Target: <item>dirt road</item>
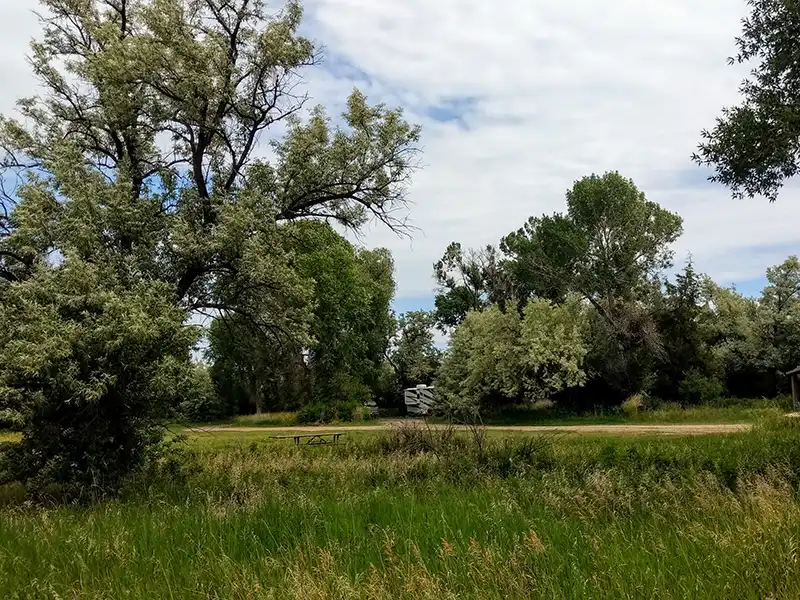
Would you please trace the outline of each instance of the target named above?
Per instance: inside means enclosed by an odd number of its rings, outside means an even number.
[[[753,427],[749,424],[631,424],[629,425],[585,425],[539,426],[514,425],[508,426],[486,426],[486,430],[515,432],[544,433],[604,434],[617,435],[672,435],[676,436],[721,434],[745,432]],[[257,432],[282,435],[310,433],[388,430],[401,424],[407,424],[407,421],[384,421],[377,425],[307,426],[276,427],[224,426],[205,427],[193,430],[206,433],[241,432]],[[444,427],[440,425],[430,425],[430,427]]]

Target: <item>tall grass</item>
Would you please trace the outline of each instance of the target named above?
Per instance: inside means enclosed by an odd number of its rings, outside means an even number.
[[[336,447],[300,448],[258,435],[198,435],[177,456],[155,465],[132,483],[123,498],[96,506],[47,508],[10,504],[0,510],[0,598],[217,598],[221,599],[346,598],[800,598],[800,505],[797,494],[800,459],[800,431],[795,423],[777,419],[751,433],[705,438],[535,438],[530,436],[486,437],[479,446],[464,432],[424,430],[353,436]]]
[[[655,424],[692,423],[755,423],[766,418],[772,418],[784,414],[792,409],[791,398],[782,397],[773,399],[722,399],[713,404],[684,407],[677,403],[661,402],[649,405],[639,397],[640,404],[637,410],[626,411],[621,407],[600,407],[582,414],[576,414],[557,407],[542,407],[535,405],[509,407],[487,418],[486,423],[501,425],[524,424],[534,425],[538,424],[557,425],[647,423]]]

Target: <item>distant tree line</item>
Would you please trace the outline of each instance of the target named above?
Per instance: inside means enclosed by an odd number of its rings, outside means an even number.
[[[438,382],[445,394],[467,396],[489,407],[550,398],[573,410],[617,405],[632,394],[645,394],[661,400],[691,404],[711,402],[725,395],[736,397],[773,397],[789,390],[783,373],[800,364],[800,262],[794,255],[766,272],[767,284],[758,298],[745,297],[732,288],[721,287],[696,270],[690,258],[671,280],[666,276],[674,257],[669,245],[681,234],[681,218],[647,200],[631,181],[614,172],[582,178],[566,195],[567,212],[531,218],[522,228],[502,238],[498,246],[469,251],[453,242],[434,268],[439,284],[434,317],[441,330],[453,332]],[[537,377],[540,384],[559,373],[555,384],[544,388],[524,384],[531,372],[526,360],[530,355],[553,356],[553,364]],[[546,333],[534,345],[525,334],[525,323],[534,306],[541,316],[536,329]]]

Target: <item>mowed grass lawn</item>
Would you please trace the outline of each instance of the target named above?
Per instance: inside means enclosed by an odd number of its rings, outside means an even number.
[[[43,508],[20,504],[16,487],[0,488],[5,504],[0,510],[0,598],[204,598],[234,599],[287,598],[478,598],[800,598],[800,499],[800,428],[788,419],[735,435],[681,438],[490,435],[478,445],[468,435],[433,432],[356,432],[336,447],[295,447],[290,440],[269,440],[267,432],[193,435],[174,458],[160,461],[130,484],[122,498],[91,506]]]

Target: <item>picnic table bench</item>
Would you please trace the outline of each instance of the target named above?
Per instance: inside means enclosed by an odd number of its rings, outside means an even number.
[[[325,445],[338,443],[339,438],[345,433],[327,433],[300,434],[277,436],[269,436],[273,439],[294,439],[295,445],[301,445],[301,439],[306,439],[302,444],[305,445]]]

